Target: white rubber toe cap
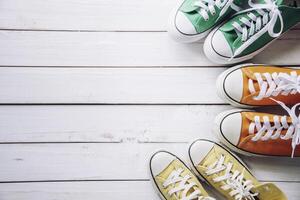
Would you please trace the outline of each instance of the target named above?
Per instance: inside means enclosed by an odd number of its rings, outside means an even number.
[[[240,112],[236,112],[225,116],[221,122],[220,126],[221,135],[225,140],[233,145],[237,145],[239,141],[241,133],[242,123],[242,117]]]
[[[206,140],[198,140],[193,143],[192,144],[189,149],[189,155],[192,162],[195,165],[199,164],[207,155],[210,152],[214,145],[214,143]]]
[[[162,172],[172,161],[176,159],[176,157],[169,153],[164,151],[160,151],[156,153],[152,156],[152,157],[150,161],[150,168],[152,172],[153,176],[156,176]]]
[[[221,31],[217,30],[212,36],[211,41],[211,45],[215,52],[221,56],[229,58],[231,58],[233,55],[231,48],[228,43],[224,35]]]
[[[240,102],[242,98],[243,94],[243,75],[242,70],[238,69],[228,74],[225,78],[223,84],[223,89],[226,95],[233,100]]]
[[[192,35],[197,34],[197,32],[194,26],[191,22],[185,15],[185,14],[179,11],[178,11],[175,18],[175,25],[178,30],[179,31],[183,34]]]

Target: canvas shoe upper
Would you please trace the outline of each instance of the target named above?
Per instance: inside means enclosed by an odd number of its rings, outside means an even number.
[[[185,0],[175,8],[171,14],[169,19],[168,30],[169,33],[175,40],[183,42],[194,42],[206,36],[212,28],[225,20],[226,18],[240,10],[240,6],[244,0]]]
[[[218,93],[221,98],[235,106],[244,107],[262,106],[271,105],[278,105],[273,99],[281,101],[288,105],[293,105],[300,102],[300,69],[284,68],[264,65],[244,64],[228,69],[219,76],[217,80],[217,89]]]
[[[300,22],[300,3],[298,0],[293,3],[289,3],[288,0],[261,0],[257,3],[254,3],[250,0],[249,1],[250,9],[243,10],[235,15],[229,20],[213,31],[210,34],[205,42],[204,49],[206,55],[214,62],[225,64],[235,63],[250,59],[264,49],[269,44],[295,25]]]
[[[196,177],[184,163],[184,162],[174,155],[166,151],[157,151],[150,159],[150,178],[155,188],[162,199],[167,200],[216,200],[213,198],[209,197],[208,193],[204,189]]]
[[[278,102],[289,114],[281,116],[272,114],[248,111],[244,110],[234,110],[223,112],[216,117],[214,128],[214,132],[221,142],[233,150],[246,155],[278,156],[295,157],[300,157],[300,115],[296,115],[296,107],[300,105],[298,103],[291,108],[286,107],[282,102]]]
[[[188,151],[190,161],[194,171],[199,177],[199,178],[204,180],[229,200],[285,200],[287,199],[285,195],[278,187],[271,183],[260,183],[251,173],[245,164],[236,156],[218,144],[211,141],[199,139],[192,143]]]

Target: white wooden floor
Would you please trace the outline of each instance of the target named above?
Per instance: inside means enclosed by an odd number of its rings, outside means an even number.
[[[105,199],[158,200],[150,184],[147,173],[147,158],[154,150],[165,148],[184,157],[186,150],[186,143],[196,138],[212,138],[211,133],[212,121],[217,113],[231,108],[217,97],[215,91],[215,79],[225,68],[211,63],[203,56],[202,43],[185,45],[175,43],[168,38],[165,26],[168,13],[177,2],[173,0],[1,0],[0,5],[0,171],[0,200],[94,200]],[[274,181],[287,193],[290,200],[300,200],[300,159],[244,158],[260,181]],[[300,25],[255,58],[252,62],[295,65],[300,64]]]

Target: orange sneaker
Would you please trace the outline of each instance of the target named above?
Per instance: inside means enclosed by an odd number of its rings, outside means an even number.
[[[285,156],[300,157],[300,115],[296,116],[295,110],[300,103],[297,104],[290,109],[281,102],[277,102],[289,113],[289,116],[280,116],[271,114],[255,112],[244,110],[232,110],[223,112],[216,117],[215,123],[214,132],[218,139],[230,149],[242,154],[249,155],[276,156]]]
[[[295,69],[263,65],[245,64],[236,66],[227,70],[220,75],[217,81],[217,90],[220,97],[234,106],[243,107],[248,107],[272,105],[277,104],[271,98],[281,101],[289,106],[300,102],[300,69]]]

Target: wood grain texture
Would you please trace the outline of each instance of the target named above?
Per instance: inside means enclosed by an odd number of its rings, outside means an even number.
[[[1,200],[37,200],[42,198],[44,200],[67,200],[65,199],[80,200],[84,199],[87,200],[112,199],[117,200],[128,199],[132,199],[159,200],[159,197],[155,193],[149,181],[93,181],[91,182],[66,182],[44,183],[18,183],[0,184],[0,192]]]
[[[225,68],[123,68],[36,68],[14,67],[0,67],[0,74],[1,77],[0,82],[1,87],[0,94],[0,103],[5,104],[92,104],[192,104],[224,104],[225,102],[219,98],[216,91],[215,80]]]
[[[167,149],[184,158],[188,142],[195,138],[206,138],[213,139],[211,132],[215,115],[231,106],[213,104],[224,104],[216,95],[215,78],[226,68],[217,66],[206,59],[202,51],[203,41],[193,44],[179,44],[171,40],[166,33],[166,19],[172,7],[176,4],[176,0],[84,0],[69,0],[65,1],[53,0],[3,0],[0,4],[0,77],[0,104],[64,104],[60,105],[0,105],[0,200],[57,200],[134,199],[158,199],[148,180],[147,166],[148,158],[156,149]],[[264,181],[275,181],[287,193],[289,200],[298,200],[300,195],[299,189],[300,179],[299,170],[300,160],[287,158],[259,158],[243,157],[258,178]],[[299,25],[250,62],[289,65],[300,65],[300,32]],[[182,105],[155,105],[157,104],[184,104]],[[210,105],[185,105],[187,104],[212,104]],[[134,104],[132,105],[108,105],[110,104]],[[87,104],[106,104],[104,105],[85,105]]]
[[[128,1],[118,0],[114,1],[108,0],[84,0],[86,1],[74,0],[63,1],[55,0],[47,0],[43,1],[33,0],[24,1],[20,0],[6,0],[1,2],[0,28],[21,29],[33,29],[56,30],[77,30],[116,31],[123,30],[137,31],[141,30],[146,31],[158,31],[165,30],[165,26],[167,22],[168,15],[171,10],[176,4],[176,0],[140,0],[126,0]]]
[[[150,181],[92,181],[88,182],[50,182],[28,183],[18,183],[0,184],[0,195],[2,200],[40,200],[41,196],[45,200],[67,200],[65,199],[80,200],[84,199],[87,200],[112,199],[117,200],[132,199],[159,200],[159,198],[152,187]],[[280,187],[286,194],[289,200],[298,200],[300,194],[298,189],[300,185],[299,183],[285,182],[279,182],[275,184]],[[218,200],[223,200],[223,198],[218,198]],[[211,188],[207,191],[211,192]]]
[[[147,169],[148,159],[152,153],[158,149],[167,149],[185,159],[187,148],[187,144],[183,143],[142,143],[128,142],[126,143],[101,143],[93,144],[89,143],[85,144],[76,143],[56,144],[4,144],[0,145],[0,182],[15,181],[35,181],[50,180],[54,181],[61,180],[117,180],[140,179],[148,179],[148,173]],[[243,158],[250,167],[258,179],[266,181],[300,181],[299,167],[300,159],[282,158]]]
[[[217,66],[205,58],[202,48],[203,43],[184,44],[180,44],[173,41],[168,37],[167,33],[155,32],[108,32],[81,32],[17,31],[0,31],[0,45],[4,47],[0,52],[0,66],[7,66],[84,66],[107,67],[130,67],[135,66],[142,67],[157,66],[161,67],[178,66]],[[300,30],[296,30],[289,33],[281,40],[276,41],[250,62],[290,65],[295,65],[299,64],[300,42],[294,42],[300,38]]]
[[[134,68],[127,69],[117,68],[118,69],[110,68],[101,69],[95,68],[14,68],[4,67],[0,69],[0,83],[1,87],[0,94],[0,103],[81,103],[85,104],[96,103],[128,103],[132,104],[149,103],[172,103],[176,104],[205,103],[222,103],[215,91],[215,79],[225,69],[219,68],[190,68],[186,69],[178,68],[144,68],[140,69]]]
[[[112,1],[110,0],[87,0],[83,1],[79,0],[70,0],[66,1],[54,0],[45,0],[41,1],[37,0],[2,0],[0,6],[1,11],[0,16],[0,28],[13,29],[59,30],[101,31],[165,31],[167,22],[168,16],[173,7],[177,4],[178,0],[125,0],[127,1],[119,0]]]
[[[68,106],[0,106],[0,143],[33,142],[125,142],[129,141],[146,142],[187,142],[195,138],[212,136],[211,131],[213,124],[214,117],[220,112],[230,108],[230,106],[195,106],[178,106],[170,105],[166,106],[156,105],[143,106],[125,105],[93,105],[87,106],[83,105],[77,106],[70,105]]]

